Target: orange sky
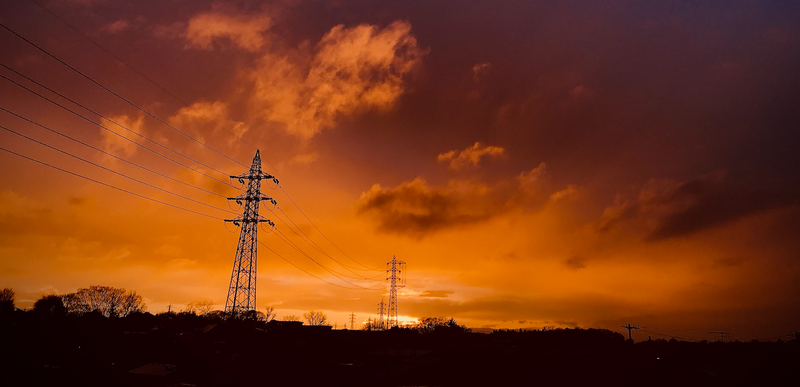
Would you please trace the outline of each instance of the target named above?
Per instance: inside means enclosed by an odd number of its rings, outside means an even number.
[[[218,219],[236,216],[223,197],[237,195],[226,175],[243,173],[259,148],[267,171],[280,178],[283,190],[264,187],[281,209],[261,214],[277,222],[277,233],[260,232],[259,239],[281,256],[259,247],[258,307],[274,306],[279,316],[322,310],[341,326],[353,312],[359,321],[373,317],[386,290],[382,281],[336,278],[303,254],[336,272],[381,278],[381,271],[358,271],[362,266],[383,268],[393,255],[408,263],[408,286],[400,292],[399,313],[408,320],[426,316],[451,316],[470,327],[527,328],[579,326],[618,329],[628,323],[680,337],[714,339],[707,331],[728,330],[741,340],[775,338],[797,329],[800,318],[800,203],[798,199],[800,8],[792,2],[733,3],[724,5],[655,5],[617,0],[596,5],[568,1],[548,4],[445,1],[391,3],[358,1],[114,2],[100,0],[20,1],[0,4],[0,23],[155,116],[150,117],[1,28],[0,74],[87,117],[83,119],[4,79],[0,79],[0,107],[96,148],[92,149],[0,110],[0,147],[103,183],[208,216],[177,209],[62,172],[2,150],[0,158],[0,286],[15,288],[18,306],[29,307],[40,296],[100,284],[136,290],[152,312],[184,308],[188,302],[209,301],[223,308],[237,240],[236,230]],[[18,136],[13,131],[148,184],[144,185]],[[8,67],[105,116],[100,117],[48,92]],[[156,175],[98,150],[162,174]]]

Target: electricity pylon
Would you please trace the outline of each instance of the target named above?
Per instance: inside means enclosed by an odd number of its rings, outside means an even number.
[[[237,179],[243,185],[248,181],[246,191],[235,197],[229,197],[228,200],[233,200],[238,204],[243,206],[243,214],[233,219],[226,219],[225,222],[231,222],[240,228],[239,240],[234,261],[225,308],[226,312],[238,313],[256,309],[257,243],[258,225],[265,222],[274,228],[274,223],[258,214],[260,202],[269,200],[273,205],[277,204],[275,200],[261,193],[261,181],[270,179],[278,185],[278,180],[273,176],[262,171],[261,164],[260,151],[256,151],[250,170],[242,174],[229,176]]]
[[[385,329],[385,325],[384,316],[386,311],[385,309],[385,305],[386,307],[384,300],[382,299],[380,303],[378,305],[378,318],[377,325],[379,330],[383,330]]]
[[[386,278],[390,283],[390,294],[389,307],[386,326],[389,328],[398,326],[398,314],[397,291],[398,286],[401,288],[406,286],[406,277],[404,273],[406,267],[406,263],[402,261],[398,261],[394,255],[391,261],[387,263],[387,272],[390,276]]]
[[[354,330],[355,316],[355,314],[353,313],[351,313],[350,318],[350,329],[353,330]]]

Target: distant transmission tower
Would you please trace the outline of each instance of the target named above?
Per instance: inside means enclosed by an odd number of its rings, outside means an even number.
[[[225,308],[225,312],[242,312],[256,309],[257,243],[258,224],[265,222],[274,228],[274,223],[258,214],[260,202],[267,201],[276,204],[275,200],[261,193],[261,180],[272,179],[277,185],[278,181],[273,175],[262,172],[261,165],[260,151],[257,150],[250,169],[243,174],[229,177],[236,178],[243,185],[248,181],[246,191],[235,197],[227,198],[243,206],[243,214],[233,219],[226,219],[225,222],[231,222],[240,228],[240,235],[233,266]]]
[[[350,318],[350,329],[353,330],[354,330],[355,316],[355,314],[353,313],[351,313]]]
[[[388,275],[387,280],[390,281],[390,294],[389,307],[387,319],[387,328],[398,326],[398,315],[397,292],[398,287],[402,288],[406,286],[406,277],[404,273],[406,269],[406,263],[402,261],[398,261],[394,255],[392,261],[388,262],[387,265],[388,269],[386,270]]]
[[[386,308],[385,310],[386,305],[383,299],[382,299],[380,303],[378,305],[378,316],[377,325],[379,330],[383,330],[385,329],[385,325],[384,316],[386,312]]]

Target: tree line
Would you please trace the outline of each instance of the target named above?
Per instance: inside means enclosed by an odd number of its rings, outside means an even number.
[[[51,294],[43,296],[34,303],[33,312],[58,315],[63,314],[72,314],[81,315],[91,313],[98,313],[106,317],[124,317],[137,312],[146,312],[147,309],[142,297],[134,291],[127,291],[123,288],[117,288],[106,286],[95,285],[87,288],[80,288],[76,292],[62,295]],[[4,288],[0,294],[0,311],[9,312],[16,309],[14,304],[15,292],[10,288]]]
[[[108,318],[113,317],[126,317],[135,313],[147,313],[147,308],[142,297],[133,291],[107,286],[94,285],[87,288],[80,288],[76,292],[62,295],[51,294],[43,296],[34,303],[32,312],[53,315],[81,315],[96,313]],[[254,310],[240,311],[226,311],[214,310],[212,301],[189,302],[185,309],[175,314],[188,314],[216,320],[226,320],[230,319],[256,321],[266,323],[273,321],[292,321],[303,322],[310,326],[331,326],[330,320],[323,311],[312,310],[303,314],[302,318],[291,314],[283,316],[279,319],[273,306],[267,306],[264,312]],[[419,319],[417,324],[408,328],[422,333],[445,332],[468,332],[466,327],[457,323],[454,318],[438,317],[424,317]],[[16,309],[14,304],[15,292],[10,288],[5,288],[0,293],[0,313],[12,312]],[[363,325],[364,330],[380,330],[376,323],[370,321]]]

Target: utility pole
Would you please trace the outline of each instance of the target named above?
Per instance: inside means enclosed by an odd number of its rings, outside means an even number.
[[[390,294],[389,307],[387,319],[387,327],[389,328],[398,326],[398,314],[397,291],[398,286],[401,288],[406,286],[406,277],[404,273],[406,267],[406,263],[402,261],[398,261],[394,255],[391,261],[387,263],[387,280],[390,281]]]
[[[226,219],[225,222],[231,222],[240,228],[239,240],[234,261],[225,307],[225,311],[235,314],[256,309],[257,239],[258,224],[266,222],[274,228],[274,223],[258,214],[261,201],[268,201],[277,205],[275,200],[261,193],[261,181],[270,179],[278,185],[278,180],[273,176],[262,171],[261,164],[260,151],[257,150],[249,170],[243,174],[229,176],[236,179],[243,185],[248,181],[246,191],[235,197],[226,198],[243,206],[243,214],[233,219]]]
[[[377,305],[379,305],[378,314],[379,316],[377,322],[378,330],[384,330],[385,328],[384,320],[385,308],[385,304],[383,298],[380,303]]]
[[[630,323],[625,326],[621,326],[626,329],[627,329],[629,338],[628,339],[628,340],[633,341],[631,333],[632,330],[637,330],[639,329],[638,325],[637,327],[632,326]]]
[[[354,330],[355,316],[355,314],[353,313],[351,313],[350,318],[350,329],[353,330]]]

